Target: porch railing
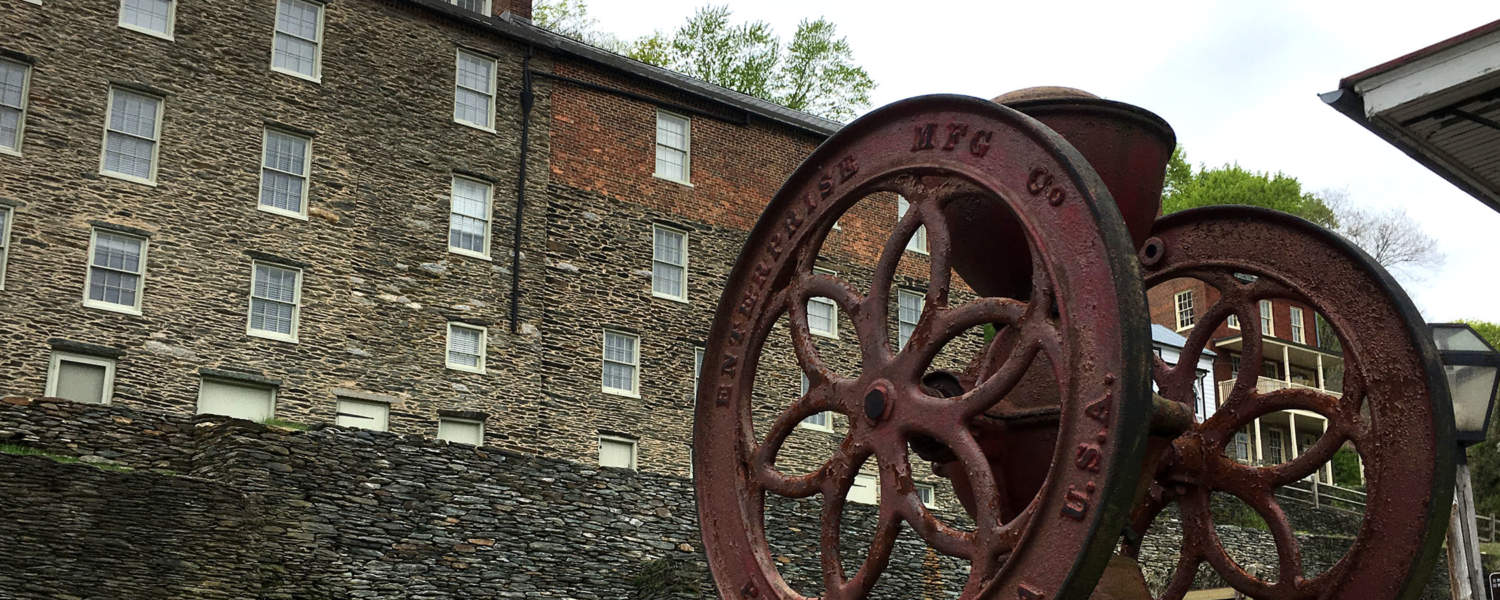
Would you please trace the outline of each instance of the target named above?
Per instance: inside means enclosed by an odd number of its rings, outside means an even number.
[[[1288,388],[1313,390],[1336,397],[1342,397],[1340,392],[1294,383],[1262,376],[1257,379],[1256,388],[1257,393],[1266,393]],[[1220,404],[1227,398],[1235,383],[1233,379],[1218,382],[1218,397]]]

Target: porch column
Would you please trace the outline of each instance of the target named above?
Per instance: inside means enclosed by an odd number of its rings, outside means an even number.
[[[1295,412],[1287,412],[1289,423],[1290,435],[1291,459],[1294,460],[1300,455]]]
[[[1260,418],[1253,419],[1254,445],[1254,464],[1263,464],[1263,454],[1261,428]]]
[[[1321,390],[1326,390],[1325,383],[1325,378],[1323,360],[1323,355],[1320,353],[1315,354],[1317,366],[1317,387]]]
[[[1333,473],[1333,462],[1330,458],[1330,461],[1324,464],[1322,469],[1325,473],[1324,478],[1324,482],[1330,484],[1334,484]],[[1325,417],[1322,421],[1322,435],[1320,435],[1320,441],[1322,436],[1326,436],[1328,425],[1328,421]]]
[[[1290,388],[1292,383],[1291,376],[1289,356],[1289,347],[1282,344],[1283,372],[1284,380],[1286,384],[1286,387]]]

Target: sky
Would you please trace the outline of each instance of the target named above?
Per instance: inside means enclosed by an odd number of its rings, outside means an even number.
[[[1339,79],[1500,18],[1496,2],[1445,2],[1203,1],[1163,2],[1149,8],[1137,2],[1037,2],[934,0],[913,3],[804,0],[717,1],[729,4],[736,20],[764,20],[787,40],[802,18],[827,17],[850,42],[857,60],[877,83],[871,108],[911,96],[933,93],[958,93],[990,98],[1014,89],[1039,85],[1065,85],[1150,109],[1170,122],[1191,163],[1213,166],[1235,163],[1256,171],[1279,171],[1298,178],[1308,191],[1341,190],[1357,205],[1375,209],[1402,208],[1436,240],[1445,260],[1441,268],[1425,273],[1397,274],[1428,322],[1475,319],[1500,322],[1500,279],[1495,268],[1500,255],[1500,216],[1320,101],[1316,94],[1336,89]],[[655,0],[650,3],[593,0],[587,6],[599,29],[626,39],[674,28],[706,0]]]

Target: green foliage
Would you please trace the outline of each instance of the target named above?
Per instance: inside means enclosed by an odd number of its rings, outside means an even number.
[[[1360,470],[1358,453],[1350,447],[1343,447],[1338,450],[1332,458],[1333,481],[1335,485],[1353,489],[1363,489],[1363,481]]]
[[[306,430],[310,427],[307,424],[281,419],[272,418],[261,421],[261,424],[272,427],[302,431]]]
[[[1178,146],[1169,161],[1162,205],[1163,215],[1193,208],[1214,205],[1248,205],[1272,209],[1291,214],[1329,228],[1337,228],[1338,220],[1332,209],[1317,195],[1304,191],[1300,182],[1295,178],[1279,172],[1273,174],[1249,171],[1237,165],[1226,165],[1212,169],[1201,167],[1195,170],[1187,161],[1184,151]]]
[[[659,31],[628,42],[597,31],[597,21],[589,17],[584,0],[542,0],[535,5],[532,21],[539,26],[646,63],[656,65],[791,108],[836,120],[848,120],[869,105],[869,95],[875,84],[866,71],[854,63],[853,51],[846,39],[837,35],[836,26],[825,19],[802,19],[791,41],[784,46],[770,25],[764,21],[734,22],[728,5],[709,5],[702,7],[670,34]]]
[[[15,444],[0,444],[0,454],[27,456],[37,456],[47,458],[57,463],[66,464],[80,463],[89,465],[101,470],[119,472],[127,472],[135,470],[127,466],[104,462],[84,463],[77,457],[53,453],[33,447]]]

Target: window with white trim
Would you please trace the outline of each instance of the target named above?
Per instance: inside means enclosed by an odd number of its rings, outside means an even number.
[[[824,297],[812,297],[807,300],[806,310],[809,330],[812,334],[835,338],[838,334],[838,307],[834,300]],[[833,276],[836,272],[826,269],[814,267],[813,273]]]
[[[489,259],[489,243],[490,223],[492,216],[492,185],[484,181],[455,175],[451,182],[450,204],[449,250],[455,253]]]
[[[481,373],[485,372],[487,337],[487,328],[449,321],[447,333],[447,351],[446,366],[451,369]]]
[[[1290,315],[1289,319],[1291,338],[1293,342],[1300,343],[1305,343],[1305,335],[1303,315],[1302,309],[1298,307],[1290,307]]]
[[[323,30],[323,4],[304,0],[278,0],[277,5],[275,30],[273,38],[273,57],[271,66],[274,70],[315,81],[321,79],[320,49]]]
[[[1239,319],[1237,314],[1231,314],[1226,317],[1226,325],[1231,329],[1237,329],[1235,330],[1241,329]]]
[[[86,281],[83,304],[90,307],[139,314],[140,310],[146,264],[147,240],[144,238],[96,228],[93,232],[89,252],[90,261]]]
[[[923,254],[928,254],[928,249],[927,238],[924,224],[924,226],[919,226],[908,241],[906,249],[912,251]],[[898,210],[897,221],[901,221],[906,215],[910,207],[908,201],[902,196],[897,195],[897,206]]]
[[[259,209],[305,219],[310,165],[310,138],[285,132],[277,129],[266,128],[263,137],[263,159],[259,203]]]
[[[686,117],[658,110],[657,115],[656,158],[655,176],[685,184],[689,183],[690,163],[690,120]]]
[[[111,397],[115,370],[115,360],[107,358],[60,352],[55,352],[51,355],[45,393],[49,397],[57,397],[80,403],[103,404],[108,403]]]
[[[652,291],[654,296],[686,302],[687,250],[687,233],[659,225],[653,225],[653,254]]]
[[[930,508],[936,506],[935,501],[935,486],[928,484],[916,483],[914,485],[917,496],[923,505]]]
[[[203,377],[201,381],[197,407],[197,414],[213,414],[259,422],[263,422],[274,417],[274,411],[276,400],[276,388],[272,386]]]
[[[1272,302],[1269,300],[1260,300],[1258,304],[1260,313],[1261,327],[1261,335],[1265,337],[1275,337],[1274,328],[1274,322],[1272,312]]]
[[[857,474],[846,496],[847,501],[855,503],[872,505],[879,503],[879,482],[877,476],[866,474]]]
[[[451,442],[478,446],[483,445],[484,431],[483,421],[453,417],[439,416],[437,438]]]
[[[491,4],[490,0],[448,0],[449,3],[463,9],[479,13],[488,16],[491,14]]]
[[[925,301],[924,294],[904,289],[898,289],[898,350],[903,348],[913,333],[920,318]]]
[[[336,403],[335,425],[341,427],[363,429],[377,431],[388,431],[389,403],[353,398],[337,398]]]
[[[0,59],[0,153],[20,154],[22,146],[31,66],[22,63]]]
[[[296,342],[297,338],[300,297],[301,269],[254,261],[248,328],[249,335]]]
[[[702,366],[704,360],[705,352],[705,348],[694,348],[694,363],[693,394],[695,394],[701,378]]]
[[[493,124],[496,77],[496,59],[460,49],[457,51],[455,87],[454,121],[487,130],[492,130]]]
[[[799,424],[801,426],[822,431],[832,431],[830,412],[823,411],[804,418]],[[799,396],[806,396],[810,387],[810,381],[805,373],[801,373],[800,389]]]
[[[161,98],[123,89],[112,87],[110,91],[100,173],[140,183],[154,184],[156,176],[161,116],[164,102]]]
[[[10,246],[9,242],[12,222],[14,217],[14,212],[12,208],[8,206],[0,205],[0,290],[4,289],[6,270]]]
[[[605,329],[603,335],[602,391],[606,392],[631,396],[638,396],[639,346],[639,337],[631,334]]]
[[[1248,464],[1253,461],[1253,457],[1251,453],[1250,435],[1243,431],[1236,431],[1233,436],[1232,443],[1227,446],[1226,451],[1226,455],[1232,459],[1242,463]]]
[[[1191,326],[1195,323],[1194,295],[1192,290],[1185,290],[1174,295],[1174,300],[1176,319],[1176,330],[1181,330]]]
[[[637,440],[617,436],[601,435],[599,439],[599,463],[601,467],[609,467],[624,468],[633,470],[637,469]]]
[[[175,17],[175,0],[121,0],[118,25],[124,28],[171,40],[173,36],[173,24]]]

